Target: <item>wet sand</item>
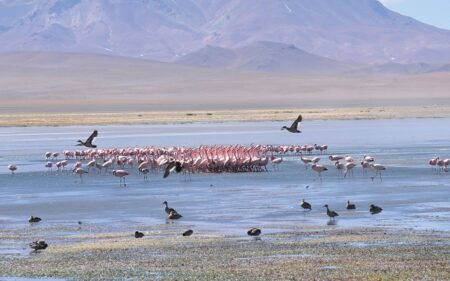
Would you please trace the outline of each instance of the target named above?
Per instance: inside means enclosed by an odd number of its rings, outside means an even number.
[[[349,120],[382,119],[423,118],[450,118],[450,106],[440,105],[432,105],[430,106],[399,106],[365,107],[325,108],[300,108],[296,109],[226,110],[195,111],[168,111],[134,112],[123,112],[107,113],[103,112],[69,113],[18,113],[0,114],[0,127],[39,126],[59,126],[82,125],[124,125],[147,124],[185,123],[202,122],[257,121],[271,121],[294,120],[299,113],[303,114],[305,120]]]
[[[175,224],[170,224],[145,227],[141,229],[145,234],[143,239],[134,239],[132,230],[125,232],[100,232],[89,234],[84,231],[90,226],[83,226],[79,229],[74,225],[71,231],[79,231],[84,233],[64,235],[49,242],[49,248],[43,251],[15,257],[0,255],[0,266],[3,276],[52,277],[66,278],[73,280],[271,280],[450,280],[450,236],[446,233],[429,231],[419,232],[408,229],[362,228],[336,228],[332,226],[302,227],[283,229],[275,233],[262,234],[260,240],[249,237],[244,232],[240,235],[224,236],[209,235],[206,231],[195,233],[190,237],[182,237],[181,234],[187,227]],[[1,238],[11,241],[23,241],[23,237],[36,235],[42,232],[68,232],[67,228],[46,230],[37,228],[31,228],[0,231]]]

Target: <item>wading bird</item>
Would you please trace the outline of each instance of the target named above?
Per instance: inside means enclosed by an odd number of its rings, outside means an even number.
[[[326,203],[324,206],[327,210],[327,216],[331,219],[329,220],[333,219],[334,220],[336,216],[340,216],[339,215],[337,212],[330,210],[329,211],[329,207]]]
[[[352,210],[356,209],[356,205],[352,203],[349,202],[351,201],[347,201],[346,209],[348,210]]]
[[[372,215],[380,213],[382,210],[382,208],[373,204],[372,205],[371,203],[370,208],[369,210]]]
[[[114,170],[113,169],[112,174],[115,176],[120,178],[119,186],[122,186],[122,178],[123,180],[123,184],[125,188],[126,186],[125,177],[129,175],[129,172],[125,170]]]
[[[35,241],[30,243],[29,246],[35,250],[33,251],[43,250],[47,248],[48,246],[48,245],[45,241],[41,240],[37,240]]]
[[[31,215],[28,221],[30,223],[36,223],[41,221],[41,218],[32,216]]]
[[[300,205],[304,210],[308,210],[311,211],[312,207],[311,209],[311,204],[307,202],[303,199],[302,200]]]
[[[261,234],[261,230],[258,228],[251,228],[251,229],[247,231],[247,234],[250,236],[259,236]]]
[[[168,216],[169,219],[178,219],[182,217],[182,215],[178,213],[175,209],[169,207],[167,201],[165,201],[164,200],[163,205],[165,205],[165,211]]]

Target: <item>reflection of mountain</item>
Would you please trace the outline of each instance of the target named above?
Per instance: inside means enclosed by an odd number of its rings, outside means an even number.
[[[0,51],[41,50],[91,52],[147,58],[168,61],[174,60],[187,53],[214,52],[208,45],[229,49],[217,51],[224,56],[204,63],[229,67],[229,55],[239,68],[275,71],[303,71],[297,63],[282,62],[291,58],[301,57],[311,66],[310,61],[317,60],[317,69],[321,69],[329,63],[338,68],[346,65],[311,56],[311,54],[340,61],[363,63],[387,63],[393,61],[403,63],[450,63],[450,31],[436,28],[390,11],[375,0],[172,0],[113,1],[103,0],[51,0],[47,1],[33,0],[0,1]],[[281,43],[296,46],[292,50],[286,49],[278,55],[266,50],[271,48],[261,46],[261,41]],[[240,54],[253,51],[256,47],[257,53],[246,61]],[[187,62],[192,56],[181,59]]]

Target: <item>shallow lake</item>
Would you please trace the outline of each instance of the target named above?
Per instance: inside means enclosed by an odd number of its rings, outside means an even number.
[[[329,148],[321,157],[320,163],[329,167],[321,182],[315,172],[305,168],[298,155],[286,156],[276,172],[269,163],[269,172],[229,174],[193,174],[190,181],[177,174],[163,180],[162,174],[151,174],[147,183],[134,167],[127,179],[127,188],[120,188],[118,179],[110,174],[88,173],[81,184],[78,176],[70,173],[60,175],[46,172],[44,156],[45,151],[59,152],[76,149],[76,140],[87,137],[95,127],[36,127],[0,128],[0,229],[28,227],[27,218],[31,215],[41,216],[44,221],[33,227],[67,225],[75,225],[80,221],[89,226],[101,225],[114,230],[133,230],[146,225],[167,223],[162,203],[166,201],[185,217],[175,223],[223,234],[235,234],[253,226],[264,227],[269,233],[294,225],[326,225],[329,221],[322,205],[327,204],[340,214],[334,227],[368,226],[404,227],[450,231],[450,173],[437,173],[426,163],[432,157],[450,158],[450,119],[403,119],[398,120],[306,121],[301,124],[302,134],[291,134],[280,129],[287,122],[264,122],[118,126],[96,126],[100,136],[94,141],[100,148],[146,146],[193,146],[219,144],[327,144]],[[353,177],[342,178],[327,157],[332,154],[351,155],[358,163],[364,154],[375,156],[376,162],[387,166],[380,181],[371,171],[364,175],[360,166],[355,167]],[[298,204],[302,198],[312,204],[312,212],[304,212]],[[371,203],[383,207],[381,214],[372,215],[367,211]],[[358,208],[354,211],[345,211],[346,200],[352,201]],[[13,177],[6,168],[11,162],[19,167]]]

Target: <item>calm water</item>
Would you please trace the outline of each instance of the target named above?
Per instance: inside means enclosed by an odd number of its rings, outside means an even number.
[[[116,147],[153,145],[157,146],[215,144],[328,144],[329,149],[320,162],[330,166],[320,183],[316,174],[304,167],[298,157],[286,157],[279,170],[264,173],[220,174],[194,174],[190,182],[177,175],[162,180],[162,174],[150,175],[148,183],[135,171],[127,178],[127,188],[119,188],[118,179],[109,174],[88,174],[81,185],[78,175],[65,175],[47,174],[43,154],[48,151],[72,150],[77,139],[88,137],[94,127],[54,127],[0,128],[0,229],[28,227],[27,219],[31,214],[43,217],[44,221],[34,227],[65,225],[75,225],[77,221],[83,221],[83,225],[102,225],[114,230],[137,229],[141,226],[166,223],[162,202],[165,200],[185,217],[175,223],[224,234],[241,233],[250,226],[262,226],[269,232],[293,225],[327,225],[328,219],[322,206],[326,203],[340,214],[335,227],[368,226],[404,227],[450,231],[450,172],[439,175],[433,172],[427,164],[428,159],[437,155],[450,159],[450,119],[405,119],[401,120],[328,121],[304,122],[301,135],[279,131],[284,122],[202,124],[122,126],[96,126],[100,136],[94,142],[100,147]],[[369,178],[374,174],[363,175],[360,167],[354,168],[354,178],[341,179],[328,158],[330,154],[352,155],[358,161],[365,154],[370,154],[387,167],[382,180]],[[298,203],[303,197],[314,206],[312,212],[303,212]],[[373,203],[383,207],[383,213],[373,216],[368,213],[368,206]],[[348,199],[357,204],[357,211],[345,211],[345,203]],[[18,166],[18,172],[12,177],[6,168],[12,162]]]

